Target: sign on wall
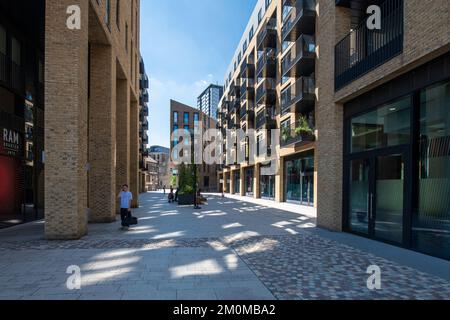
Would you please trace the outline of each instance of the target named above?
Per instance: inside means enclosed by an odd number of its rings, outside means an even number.
[[[21,134],[17,131],[6,128],[0,128],[1,132],[0,137],[0,154],[16,157],[22,156],[22,144],[23,146]]]

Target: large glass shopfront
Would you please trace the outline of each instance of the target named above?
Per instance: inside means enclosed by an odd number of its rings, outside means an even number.
[[[435,256],[450,259],[450,80],[414,92],[399,99],[353,116],[347,120],[348,145],[345,163],[346,176],[345,189],[345,228],[349,231],[372,238],[410,248]]]
[[[260,193],[262,198],[273,200],[275,199],[275,175],[263,175],[261,172],[260,177]],[[266,166],[261,166],[261,168],[268,167],[270,167],[270,165]]]
[[[285,200],[288,202],[295,202],[303,205],[314,206],[314,151],[309,151],[295,156],[295,158],[288,158],[285,162],[284,166],[285,168],[284,173],[285,189]]]

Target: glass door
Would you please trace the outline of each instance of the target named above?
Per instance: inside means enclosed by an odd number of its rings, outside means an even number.
[[[352,160],[350,164],[349,202],[348,219],[348,228],[353,232],[389,242],[403,243],[403,235],[404,198],[405,184],[405,157],[403,153],[397,154],[376,154],[364,158]]]

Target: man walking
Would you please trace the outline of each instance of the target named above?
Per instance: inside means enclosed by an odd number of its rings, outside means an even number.
[[[128,230],[129,228],[129,221],[131,217],[131,203],[133,199],[133,195],[132,194],[129,190],[128,185],[124,184],[122,187],[122,191],[119,194],[118,198],[120,198],[120,208],[122,230]]]

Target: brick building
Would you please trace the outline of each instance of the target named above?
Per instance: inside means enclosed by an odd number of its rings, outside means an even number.
[[[317,207],[318,225],[332,230],[349,232],[444,258],[450,259],[450,204],[448,195],[450,183],[450,64],[449,1],[389,0],[382,1],[344,0],[333,1],[327,0],[260,0],[257,5],[226,75],[224,93],[219,112],[220,127],[224,129],[235,128],[279,128],[281,132],[279,144],[279,173],[272,177],[261,177],[259,173],[264,158],[254,163],[224,163],[224,170],[219,173],[224,191],[256,197],[270,196],[277,201],[294,201],[300,205],[313,205]],[[370,30],[367,26],[367,7],[376,4],[381,10],[381,30]],[[299,127],[307,124],[314,134],[299,134]]]
[[[202,134],[206,129],[204,128],[216,128],[217,122],[199,110],[173,100],[170,100],[170,134],[180,129],[188,130],[192,134]],[[199,188],[204,192],[211,192],[217,190],[217,165],[208,165],[204,163],[198,165],[199,177],[198,176]],[[181,142],[177,141],[171,141],[170,146],[171,146],[170,151],[171,159],[174,160],[173,156],[178,157],[173,151],[174,146]],[[170,169],[173,175],[177,176],[177,166],[171,160]]]
[[[7,186],[19,189],[15,196],[20,199],[9,204],[13,214],[17,214],[17,203],[23,208],[32,208],[39,219],[45,211],[45,236],[49,239],[70,239],[79,238],[86,234],[88,222],[115,222],[117,209],[117,195],[121,184],[128,183],[135,196],[133,206],[138,206],[139,182],[139,114],[142,109],[140,102],[139,0],[124,1],[116,0],[63,0],[11,1],[1,0],[0,40],[1,44],[0,85],[2,125],[9,124],[7,130],[13,138],[18,132],[18,140],[2,141],[3,151],[0,161],[5,168],[20,167],[13,171],[16,175]]]

